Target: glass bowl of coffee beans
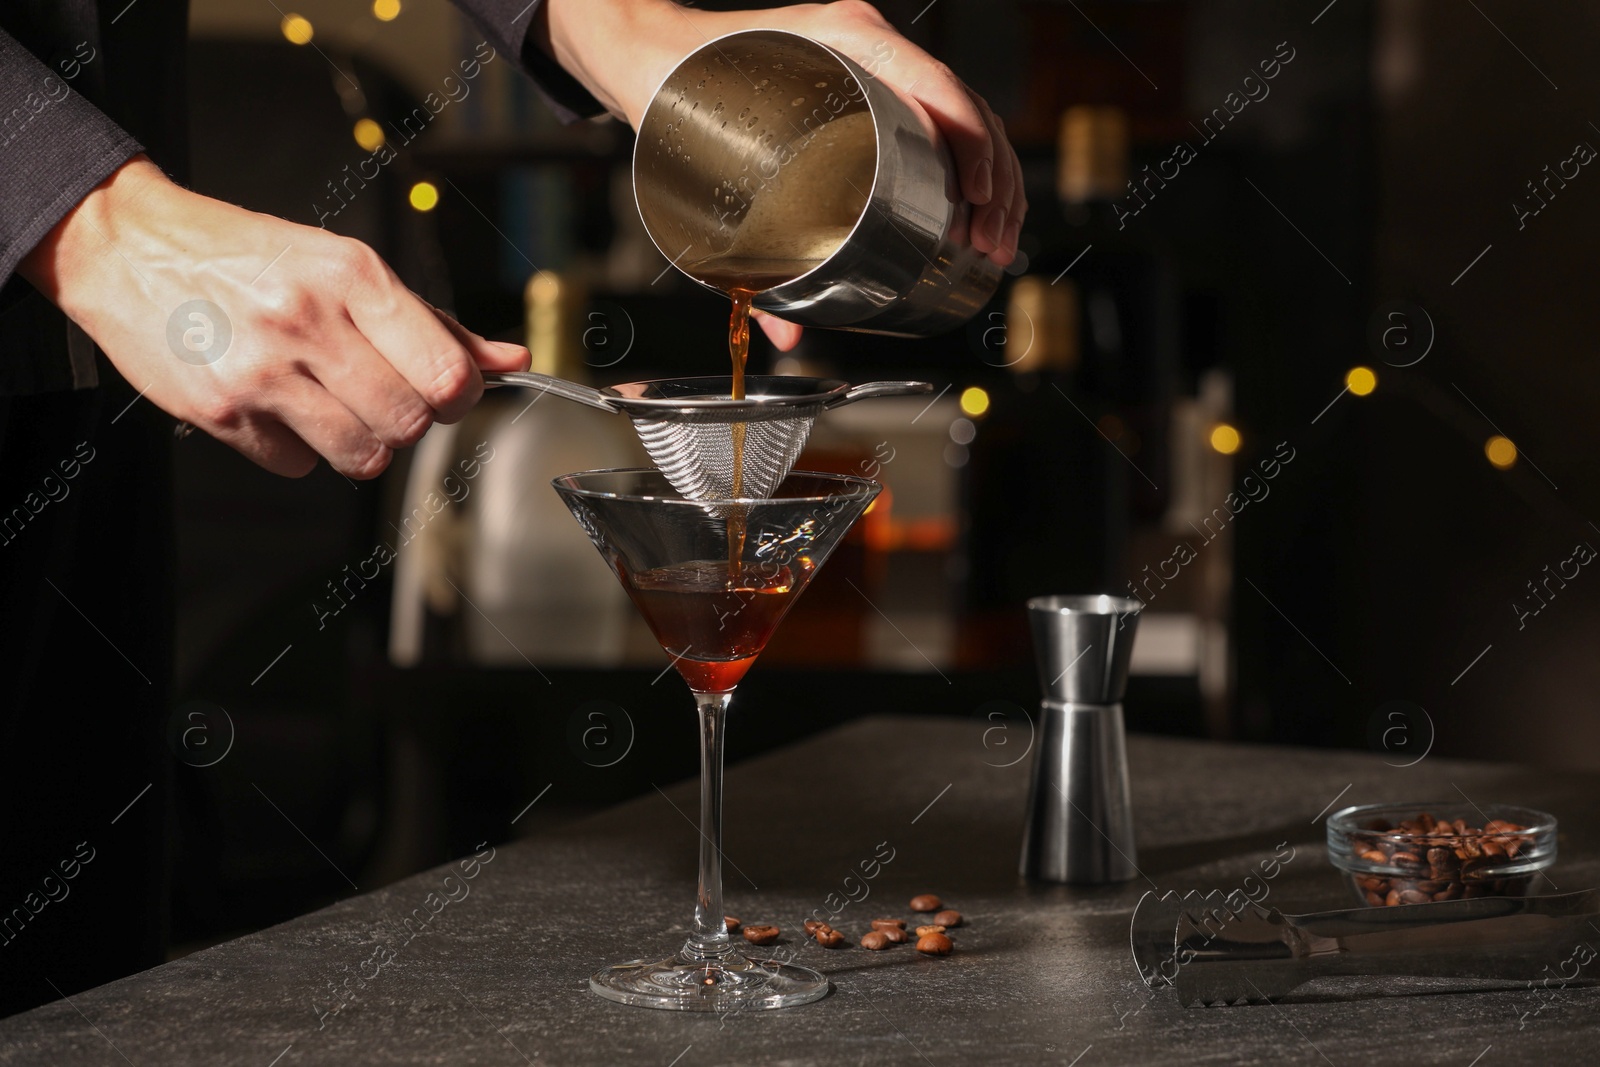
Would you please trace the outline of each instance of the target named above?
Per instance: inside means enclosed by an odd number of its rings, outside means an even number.
[[[1392,906],[1488,896],[1525,896],[1536,873],[1552,866],[1557,856],[1556,818],[1543,812],[1514,806],[1438,803],[1365,805],[1341,809],[1327,820],[1327,844],[1330,861],[1345,874],[1358,902],[1374,906]]]

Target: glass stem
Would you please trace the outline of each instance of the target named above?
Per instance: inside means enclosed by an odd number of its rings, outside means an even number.
[[[723,744],[725,716],[732,693],[696,693],[695,697],[699,719],[701,766],[701,787],[699,881],[693,931],[684,951],[689,958],[700,960],[722,959],[730,955],[732,951],[725,923],[721,879]]]

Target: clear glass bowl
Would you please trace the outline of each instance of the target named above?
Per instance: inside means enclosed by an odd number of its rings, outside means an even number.
[[[1524,896],[1535,873],[1551,867],[1557,857],[1556,818],[1546,813],[1516,806],[1442,802],[1353,806],[1338,811],[1327,820],[1327,846],[1330,861],[1345,874],[1357,901],[1374,907],[1489,896]]]

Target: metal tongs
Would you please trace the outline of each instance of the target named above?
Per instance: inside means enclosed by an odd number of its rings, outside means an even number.
[[[1534,897],[1490,897],[1387,907],[1368,907],[1295,915],[1259,905],[1237,890],[1232,893],[1145,894],[1135,909],[1131,932],[1133,960],[1143,982],[1152,989],[1174,986],[1183,1006],[1269,1002],[1314,979],[1330,976],[1403,976],[1527,982],[1555,979],[1566,986],[1600,981],[1600,967],[1586,972],[1577,959],[1586,950],[1585,964],[1595,956],[1587,944],[1600,936],[1600,890]]]

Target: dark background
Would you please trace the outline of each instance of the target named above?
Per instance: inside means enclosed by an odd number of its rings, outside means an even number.
[[[1397,721],[1408,730],[1400,750],[1594,767],[1600,580],[1582,572],[1520,627],[1512,604],[1580,542],[1600,544],[1593,464],[1597,304],[1592,295],[1600,181],[1587,167],[1520,229],[1511,204],[1580,141],[1600,146],[1592,47],[1600,15],[1587,5],[1338,0],[1054,3],[944,0],[881,5],[885,15],[994,102],[1025,160],[1031,208],[1023,242],[1038,275],[1070,274],[1085,302],[1107,293],[1123,329],[1109,337],[1085,313],[1076,367],[1027,379],[997,366],[970,330],[919,342],[810,334],[803,354],[859,382],[885,375],[988,388],[993,399],[960,477],[960,537],[932,579],[944,585],[959,640],[938,672],[795,663],[793,651],[753,671],[734,702],[730,760],[871,712],[983,715],[1001,705],[1016,724],[1038,698],[1020,608],[1031,593],[1124,589],[1179,539],[1161,526],[1181,482],[1172,412],[1208,381],[1230,383],[1227,419],[1243,438],[1224,487],[1288,442],[1296,457],[1207,557],[1151,605],[1193,611],[1213,597],[1227,637],[1220,697],[1186,676],[1137,676],[1127,699],[1131,727],[1241,740],[1384,748]],[[395,510],[406,467],[357,487],[327,469],[287,483],[198,434],[179,445],[178,706],[226,710],[234,745],[214,767],[179,759],[173,939],[187,947],[241,932],[383,881],[693,774],[692,705],[674,677],[652,684],[662,666],[526,670],[464,663],[445,640],[418,666],[399,670],[386,657],[390,598],[377,582],[321,630],[310,606],[344,565],[365,558]],[[531,271],[604,256],[620,230],[610,186],[632,147],[626,129],[559,130],[530,91],[500,86],[494,106],[419,137],[333,227],[372,242],[417,290],[487,335],[522,338],[523,285]],[[380,36],[430,14],[411,4],[393,24],[355,26],[360,10],[338,3],[322,54],[287,44],[272,25],[231,24],[198,2],[191,60],[196,189],[306,223],[327,178],[361,157],[330,63],[359,73],[366,114],[403,113],[437,73]],[[1296,51],[1265,100],[1252,104],[1122,230],[1099,208],[1068,210],[1056,193],[1058,118],[1072,104],[1115,104],[1129,114],[1134,170],[1158,161],[1283,41]],[[590,297],[630,309],[642,344],[606,381],[700,372],[721,348],[724,304],[670,274],[655,285],[595,287]],[[629,754],[611,766],[571,739],[573,714],[602,701]],[[1373,342],[1397,301],[1426,357]],[[1485,441],[1498,432],[1516,442],[1518,462],[1502,471],[1485,460]],[[413,181],[439,185],[440,207],[423,215],[406,205]],[[1378,373],[1371,396],[1339,395],[1358,364]],[[477,37],[447,21],[466,55]]]

